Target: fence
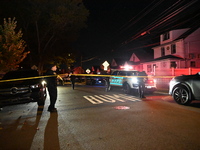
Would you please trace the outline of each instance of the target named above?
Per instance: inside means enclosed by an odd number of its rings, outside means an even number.
[[[200,72],[200,68],[187,68],[179,69],[175,68],[165,69],[157,69],[156,67],[154,75],[157,76],[173,76],[188,75],[195,74],[199,72]]]
[[[157,82],[157,88],[160,89],[168,89],[169,87],[169,83],[171,79],[175,76],[188,75],[196,74],[196,73],[200,72],[200,68],[189,68],[179,69],[175,68],[167,69],[157,69],[156,67],[155,72],[155,78]]]

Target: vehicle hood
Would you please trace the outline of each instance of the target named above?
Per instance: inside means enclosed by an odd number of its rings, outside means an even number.
[[[4,80],[0,80],[1,81],[0,84],[0,89],[2,89],[14,87],[20,87],[32,85],[37,84],[41,82],[41,79],[28,79],[30,80],[25,80],[11,81],[5,81],[4,83]]]
[[[174,77],[175,80],[182,80],[186,81],[194,78],[198,76],[200,76],[196,74],[194,75],[185,75]]]

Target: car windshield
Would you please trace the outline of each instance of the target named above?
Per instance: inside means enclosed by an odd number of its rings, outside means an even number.
[[[114,71],[112,75],[126,76],[136,76],[138,73],[138,71],[115,71],[115,73]]]
[[[136,76],[138,71],[128,71],[127,74],[127,76]]]
[[[19,70],[17,71],[11,71],[5,74],[3,78],[2,77],[3,80],[12,79],[23,78],[32,77],[39,76],[38,72],[36,71],[38,70]]]

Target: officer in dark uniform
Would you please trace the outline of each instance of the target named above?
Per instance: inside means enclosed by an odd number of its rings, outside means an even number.
[[[71,84],[72,86],[73,91],[74,89],[75,83],[75,79],[76,79],[75,75],[71,74],[70,77]]]
[[[57,68],[56,65],[50,65],[50,68],[47,70],[46,75],[50,77],[48,77],[46,78],[47,82],[47,88],[49,93],[50,99],[50,104],[48,108],[48,111],[52,112],[56,112],[58,110],[55,108],[55,104],[57,99],[57,77],[56,72]]]
[[[138,79],[138,83],[139,89],[138,87],[139,97],[142,98],[146,98],[144,95],[145,85],[145,81],[147,74],[146,75],[145,71],[141,71],[143,72],[139,72],[138,75],[139,76]]]

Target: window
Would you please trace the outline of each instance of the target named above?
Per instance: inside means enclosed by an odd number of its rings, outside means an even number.
[[[151,65],[147,65],[147,72],[152,72],[152,69]]]
[[[189,53],[189,58],[191,59],[195,58],[195,54],[193,53]]]
[[[123,76],[127,76],[127,72],[123,71],[122,71],[118,73],[120,74],[118,75]]]
[[[170,36],[169,32],[167,32],[163,34],[163,41],[167,40],[171,37]]]
[[[161,56],[165,56],[165,48],[163,47],[161,47]]]
[[[196,62],[195,61],[191,61],[190,63],[190,67],[196,67]]]
[[[170,64],[171,69],[172,68],[176,68],[177,66],[176,62],[174,61],[173,60]]]
[[[118,75],[118,71],[114,71],[112,75]]]
[[[163,68],[166,68],[167,65],[166,62],[163,62],[161,63]]]
[[[177,53],[176,52],[176,44],[172,44],[171,47],[171,54]]]

